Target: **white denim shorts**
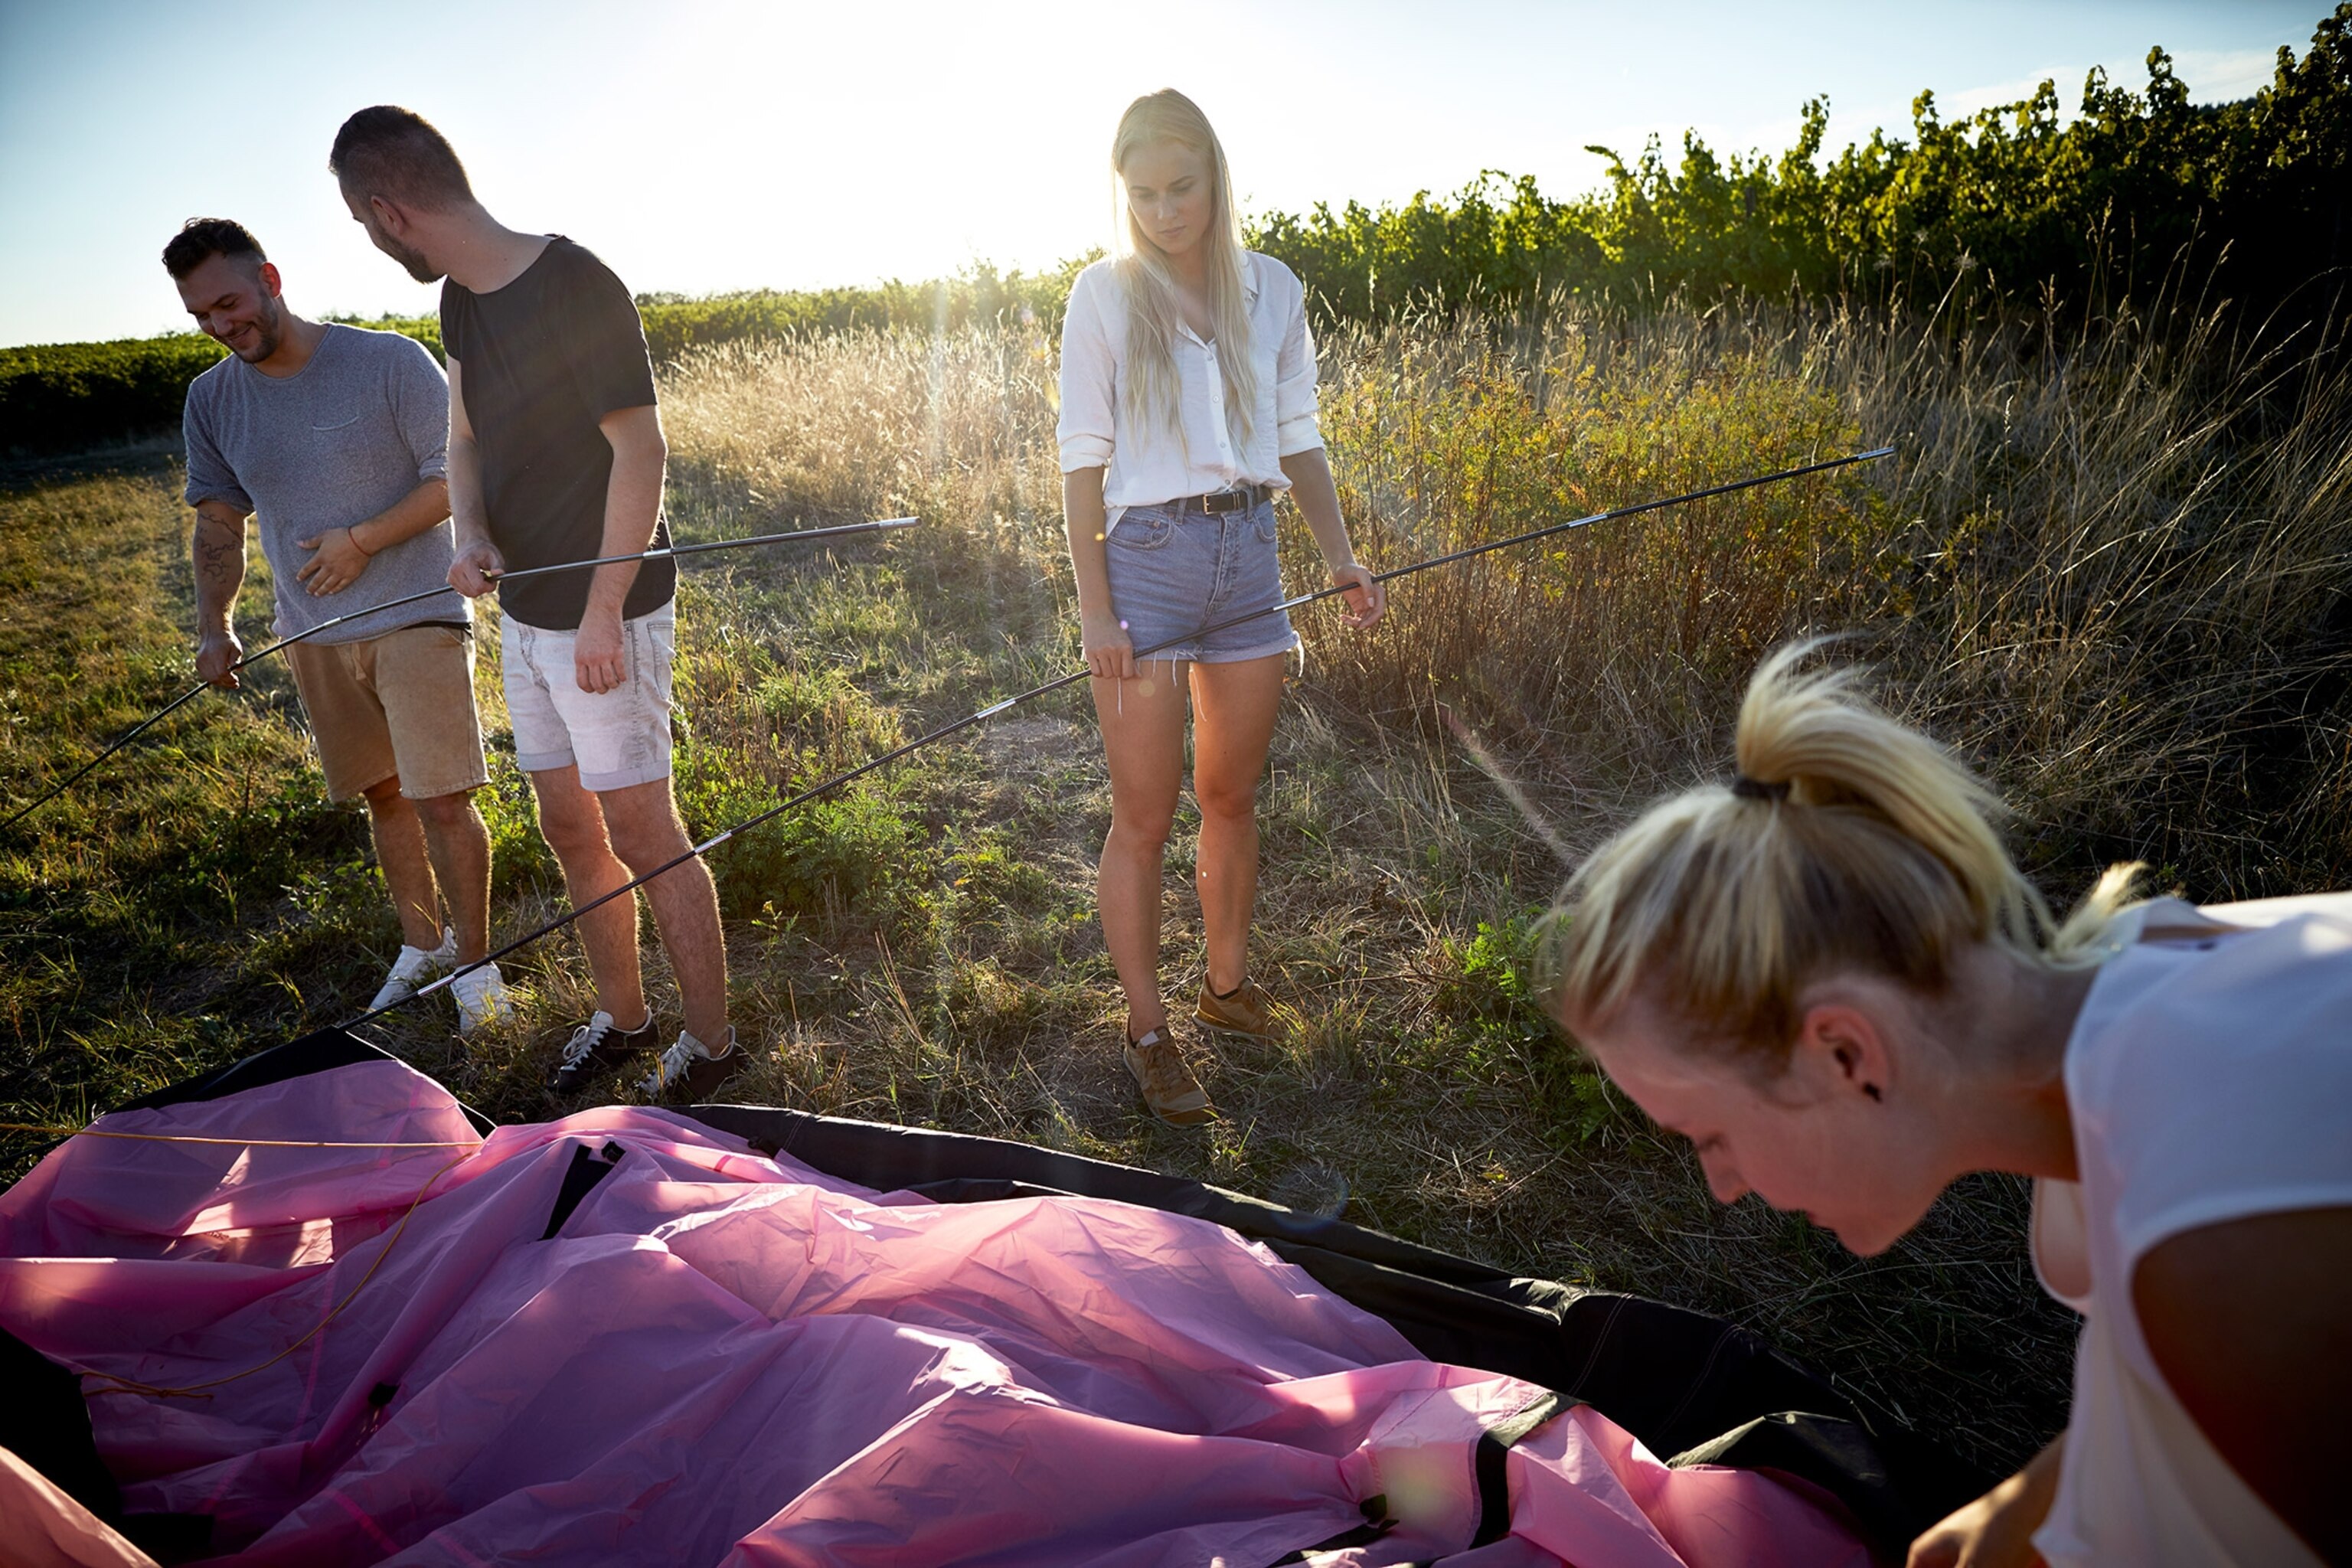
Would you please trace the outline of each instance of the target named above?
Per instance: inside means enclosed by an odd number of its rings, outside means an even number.
[[[622,623],[625,679],[610,691],[590,694],[576,683],[573,633],[533,627],[501,611],[502,679],[515,742],[517,763],[526,773],[578,765],[581,786],[593,792],[619,789],[663,779],[672,772],[672,668],[676,642],[674,604]]]

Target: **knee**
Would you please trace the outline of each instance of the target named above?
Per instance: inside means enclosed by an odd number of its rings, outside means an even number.
[[[362,793],[362,797],[371,814],[395,813],[403,809],[405,805],[398,777],[394,775],[367,787]]]
[[[1194,796],[1202,816],[1231,824],[1253,822],[1255,817],[1257,792],[1255,779],[1244,785],[1216,780],[1204,780],[1195,775]]]
[[[614,852],[603,821],[594,812],[549,812],[542,807],[540,820],[541,835],[560,860],[566,861],[608,855]]]
[[[641,818],[634,817],[608,820],[613,851],[632,872],[641,875],[685,852],[690,847],[682,825],[674,813]]]
[[[1172,832],[1174,816],[1173,807],[1123,807],[1115,801],[1110,838],[1117,844],[1135,851],[1155,852],[1164,847]]]
[[[415,800],[411,803],[428,827],[437,830],[448,830],[460,827],[475,816],[469,792],[460,791]]]

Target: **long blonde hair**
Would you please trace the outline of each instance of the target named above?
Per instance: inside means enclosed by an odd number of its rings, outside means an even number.
[[[1778,650],[1752,676],[1737,721],[1735,783],[1700,786],[1655,805],[1580,868],[1554,914],[1550,957],[1557,1010],[1569,1021],[1602,1019],[1637,991],[1704,1036],[1779,1070],[1800,1026],[1797,995],[1813,979],[1842,972],[1884,975],[1930,996],[1942,991],[1965,944],[1990,942],[2045,969],[2084,968],[2105,957],[2105,933],[2141,867],[2114,867],[2063,925],[2010,858],[1994,826],[2008,811],[1997,794],[1938,742],[1894,720],[1867,700],[1849,669],[1801,669],[1812,644]]]
[[[1182,438],[1179,378],[1172,350],[1182,320],[1165,254],[1138,223],[1125,198],[1122,173],[1129,157],[1144,146],[1171,142],[1201,155],[1206,161],[1215,208],[1202,243],[1205,249],[1208,307],[1224,385],[1227,416],[1241,446],[1250,437],[1257,386],[1244,276],[1244,250],[1225,156],[1212,126],[1196,104],[1171,88],[1134,100],[1119,119],[1111,152],[1115,208],[1114,267],[1129,307],[1126,370],[1121,396],[1124,413],[1139,421],[1156,420]]]

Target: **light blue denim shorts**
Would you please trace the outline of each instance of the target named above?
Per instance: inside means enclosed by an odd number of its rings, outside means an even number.
[[[1111,602],[1139,656],[1163,643],[1170,645],[1146,657],[1211,663],[1237,662],[1286,653],[1301,642],[1286,612],[1275,609],[1284,599],[1277,556],[1275,506],[1271,500],[1245,510],[1213,515],[1180,504],[1129,507],[1109,532],[1106,551]],[[1258,611],[1270,612],[1204,635],[1204,629]]]

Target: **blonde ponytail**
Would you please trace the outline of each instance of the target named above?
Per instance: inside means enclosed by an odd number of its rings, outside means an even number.
[[[1129,157],[1140,147],[1173,142],[1202,156],[1215,204],[1208,231],[1201,238],[1206,264],[1207,304],[1225,390],[1225,406],[1237,449],[1246,446],[1253,430],[1257,385],[1244,268],[1246,261],[1227,163],[1221,143],[1202,111],[1186,96],[1170,88],[1134,100],[1118,121],[1112,150],[1115,255],[1114,269],[1128,305],[1127,363],[1120,394],[1122,414],[1138,423],[1156,423],[1182,440],[1179,377],[1173,350],[1182,318],[1164,254],[1140,226],[1127,205],[1120,176]]]
[[[1844,971],[1883,975],[1930,995],[1943,990],[1958,952],[1971,942],[1995,944],[2044,968],[2081,967],[2104,957],[2103,936],[2138,868],[2115,868],[2063,927],[2007,854],[1995,826],[2008,813],[1999,796],[1939,742],[1886,715],[1862,695],[1851,670],[1800,668],[1814,645],[1794,645],[1771,655],[1751,679],[1738,721],[1735,784],[1701,786],[1654,806],[1578,870],[1555,913],[1552,971],[1559,1010],[1570,1020],[1603,1018],[1639,989],[1700,1030],[1743,1048],[1779,1058],[1796,1035],[1798,993],[1813,978]]]

